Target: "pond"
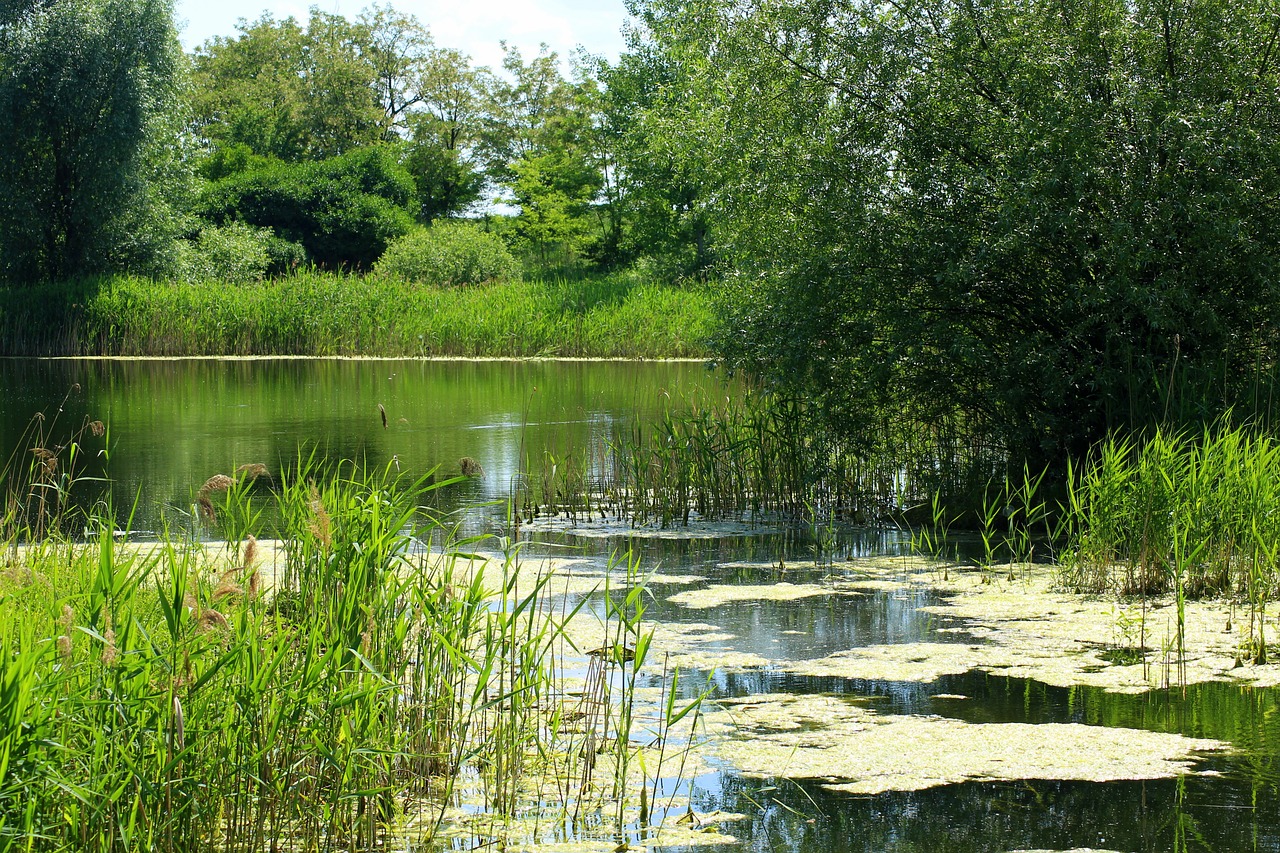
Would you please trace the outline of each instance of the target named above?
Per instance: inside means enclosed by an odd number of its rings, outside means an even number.
[[[907,533],[844,527],[820,549],[804,527],[738,521],[656,531],[544,521],[523,529],[528,558],[571,555],[598,572],[618,549],[634,548],[644,566],[672,580],[652,585],[649,617],[675,635],[698,636],[684,684],[711,683],[724,706],[788,757],[773,763],[728,750],[690,780],[695,812],[733,812],[745,817],[720,827],[738,849],[765,851],[1280,850],[1280,697],[1276,689],[1209,679],[1181,688],[1120,692],[1080,675],[1080,683],[1064,683],[1044,667],[1026,672],[990,663],[991,625],[961,607],[954,583],[905,583],[896,574],[868,574],[911,552]],[[206,478],[248,462],[286,470],[303,451],[397,467],[408,474],[455,473],[462,456],[477,460],[486,473],[456,494],[461,505],[506,501],[530,458],[604,449],[614,429],[649,422],[673,401],[737,392],[694,363],[468,362],[281,360],[83,361],[0,360],[0,447],[16,448],[38,410],[52,441],[61,441],[87,421],[101,418],[109,429],[101,439],[85,433],[86,475],[111,479],[118,524],[150,532],[190,520],[193,495]],[[1168,760],[1176,770],[1129,779],[1122,773],[1072,774],[1070,765],[1127,742],[1136,751],[1157,734],[1222,742],[1227,748],[1191,749]],[[956,763],[1017,762],[1021,752],[1060,769],[1042,774],[954,772]],[[471,531],[504,530],[505,507],[498,503],[463,514]],[[882,748],[900,748],[874,782],[846,768]],[[872,669],[846,664],[858,652],[895,664]],[[952,661],[930,676],[903,674],[936,658]],[[987,742],[987,732],[1018,733],[1015,743]],[[761,697],[771,697],[783,716],[763,717]],[[820,772],[790,770],[815,756]],[[792,722],[805,737],[785,739]]]

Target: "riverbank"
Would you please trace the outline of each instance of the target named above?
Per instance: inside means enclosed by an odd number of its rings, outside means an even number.
[[[284,356],[687,358],[705,357],[712,322],[710,296],[704,288],[654,283],[633,272],[455,287],[423,286],[383,277],[305,271],[267,282],[194,284],[123,276],[0,290],[0,354],[23,356]]]

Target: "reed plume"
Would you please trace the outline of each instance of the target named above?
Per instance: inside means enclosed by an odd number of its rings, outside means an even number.
[[[331,529],[331,519],[323,504],[318,490],[313,483],[310,487],[310,498],[308,502],[308,506],[312,514],[309,524],[310,530],[317,540],[327,549],[332,544]]]

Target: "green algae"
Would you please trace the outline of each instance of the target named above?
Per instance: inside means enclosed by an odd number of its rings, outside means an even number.
[[[717,585],[699,589],[685,591],[669,597],[667,601],[692,609],[706,609],[720,606],[726,603],[748,601],[792,601],[806,598],[835,596],[852,597],[860,595],[857,591],[815,584],[793,584],[784,581],[772,584],[754,585]]]
[[[972,723],[937,716],[883,715],[847,698],[819,695],[768,694],[720,702],[724,710],[708,715],[708,727],[721,735],[715,754],[748,777],[818,780],[830,790],[859,794],[917,790],[970,781],[1056,780],[1097,782],[1167,778],[1194,772],[1194,759],[1201,753],[1228,749],[1223,742],[1140,730],[1068,724]]]

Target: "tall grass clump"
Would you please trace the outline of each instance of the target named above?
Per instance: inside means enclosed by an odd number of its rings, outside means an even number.
[[[711,323],[711,301],[703,286],[663,285],[627,272],[577,278],[495,281],[461,287],[420,284],[392,275],[356,275],[302,269],[280,278],[238,283],[179,282],[117,277],[0,290],[0,354],[171,356],[236,355],[535,357],[540,356],[609,357],[681,357],[706,355]]]
[[[1280,591],[1280,443],[1264,432],[1220,423],[1198,432],[1157,430],[1146,438],[1112,436],[1070,474],[1064,523],[1068,539],[1063,568],[1065,582],[1079,590],[1144,595],[1174,592],[1180,604],[1185,597],[1212,595],[1240,596],[1248,600],[1258,631],[1250,631],[1256,654],[1266,656],[1261,617],[1265,603]]]
[[[843,441],[816,427],[812,415],[802,403],[754,391],[741,397],[671,402],[656,424],[619,428],[606,443],[532,461],[521,485],[520,503],[526,514],[605,515],[639,522],[688,523],[695,518],[703,519],[773,515],[795,518],[833,518],[864,523],[902,522],[940,488],[950,501],[967,501],[978,483],[985,483],[1003,462],[999,450],[966,438],[951,425],[923,426],[886,420],[882,429],[855,442]]]
[[[500,549],[495,570],[481,571],[470,542],[451,539],[448,527],[426,507],[428,491],[446,485],[343,465],[324,473],[304,462],[279,476],[274,512],[227,511],[227,503],[245,496],[236,479],[206,496],[219,502],[216,525],[275,525],[272,542],[249,533],[226,547],[174,540],[122,545],[105,523],[87,543],[49,534],[34,540],[7,539],[0,562],[0,847],[88,851],[324,851],[377,849],[393,837],[428,843],[461,793],[502,820],[529,800],[525,777],[557,756],[576,770],[581,754],[565,748],[565,690],[563,626],[577,611],[554,613],[543,601],[547,575],[522,572],[515,548]],[[618,731],[617,702],[599,711],[604,729]]]

